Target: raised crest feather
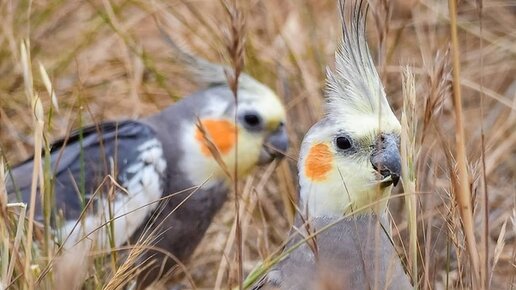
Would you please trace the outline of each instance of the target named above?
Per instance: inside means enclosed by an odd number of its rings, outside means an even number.
[[[227,86],[228,82],[226,75],[226,73],[230,73],[234,70],[228,66],[217,64],[196,56],[188,52],[182,48],[159,26],[160,33],[164,40],[173,51],[173,55],[176,61],[184,65],[193,76],[196,83],[202,86],[212,87],[215,86]],[[241,73],[239,77],[239,89],[248,90],[256,92],[263,92],[269,94],[273,94],[271,90],[246,73]]]
[[[354,1],[353,6],[347,10],[345,7],[345,0],[340,0],[339,5],[342,24],[343,39],[335,54],[335,71],[327,69],[327,84],[325,93],[327,98],[327,112],[330,117],[338,117],[343,115],[347,116],[357,114],[393,115],[386,98],[385,92],[377,71],[375,67],[366,41],[365,32],[368,4],[366,0]]]

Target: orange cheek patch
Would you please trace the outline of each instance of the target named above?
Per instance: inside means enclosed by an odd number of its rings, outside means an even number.
[[[324,144],[318,144],[311,147],[305,162],[305,175],[309,178],[314,181],[321,181],[325,180],[328,173],[332,168],[333,157],[328,145]]]
[[[226,154],[234,147],[236,139],[237,129],[232,123],[226,120],[212,119],[202,119],[201,122],[203,128],[207,133],[208,136],[217,148],[221,154]],[[206,143],[206,141],[201,131],[197,127],[195,135],[196,140],[200,143],[202,153],[207,156],[211,156],[211,153]]]

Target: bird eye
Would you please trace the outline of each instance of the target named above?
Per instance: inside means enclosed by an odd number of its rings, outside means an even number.
[[[256,129],[261,127],[262,122],[262,118],[255,112],[247,112],[243,115],[242,119],[244,123],[245,126],[251,129]]]
[[[349,149],[352,147],[352,143],[350,139],[348,137],[340,136],[341,137],[337,137],[335,141],[336,142],[336,146],[340,149],[345,150]]]

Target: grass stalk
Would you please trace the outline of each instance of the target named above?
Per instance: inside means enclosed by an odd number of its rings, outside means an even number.
[[[114,32],[121,38],[130,50],[133,53],[141,59],[146,69],[154,74],[157,82],[162,89],[165,90],[170,97],[174,97],[174,93],[170,90],[166,84],[167,79],[165,75],[159,71],[152,57],[143,50],[140,47],[131,37],[129,34],[122,30],[120,25],[116,17],[119,10],[112,6],[109,0],[104,0],[103,3],[105,10],[105,12],[99,9],[91,2],[89,2],[97,11],[98,16],[109,25]]]
[[[44,191],[41,198],[43,207],[44,229],[44,254],[49,260],[53,255],[53,246],[54,244],[51,223],[52,210],[55,204],[54,202],[53,177],[51,165],[51,147],[48,136],[47,131],[43,130],[42,133],[44,152],[43,169],[43,173],[42,177],[44,186],[43,185]],[[46,125],[44,129],[50,130],[52,126],[53,108],[58,109],[57,98],[49,77],[43,65],[39,62],[39,68],[40,76],[46,88],[51,100],[52,105],[49,110]],[[50,272],[49,279],[45,280],[46,288],[52,288],[53,275]]]
[[[456,158],[458,170],[458,187],[454,191],[462,221],[466,242],[466,246],[469,253],[473,275],[473,284],[475,288],[479,288],[479,267],[478,254],[474,231],[474,223],[472,213],[469,175],[468,173],[463,120],[462,103],[460,80],[460,56],[459,43],[457,29],[457,5],[456,0],[448,0],[449,8],[452,57],[453,70],[452,74],[453,78],[453,102],[455,114],[455,136],[456,142],[455,147],[457,156]]]
[[[25,89],[27,96],[27,98],[31,100],[33,116],[33,125],[34,130],[33,134],[34,138],[34,165],[32,175],[32,179],[30,199],[30,204],[36,204],[36,194],[38,187],[38,182],[39,180],[40,192],[44,192],[41,167],[42,163],[41,149],[43,145],[43,134],[44,120],[43,109],[40,98],[34,93],[33,88],[32,69],[29,50],[30,46],[28,40],[21,43],[22,66],[25,84]],[[34,289],[32,270],[32,265],[33,261],[32,256],[33,232],[34,226],[35,207],[29,207],[29,213],[28,226],[26,238],[25,251],[24,272],[26,284],[26,289]]]
[[[416,184],[416,147],[417,120],[416,107],[416,95],[414,75],[408,66],[403,71],[402,79],[403,89],[403,110],[401,120],[402,129],[401,140],[402,174],[402,180],[405,193],[405,203],[407,208],[409,232],[409,248],[408,263],[413,281],[414,289],[419,289],[418,284],[418,251],[417,228],[417,207]]]
[[[483,38],[479,37],[480,55],[480,93],[480,121],[481,155],[481,170],[483,202],[482,204],[483,210],[483,233],[481,236],[481,243],[483,247],[481,258],[482,258],[482,266],[480,276],[481,280],[481,284],[484,289],[489,289],[490,285],[488,277],[489,273],[489,261],[490,257],[489,252],[489,200],[487,180],[486,165],[485,129],[484,128],[484,105],[485,107],[484,98],[484,57],[482,52],[483,50]],[[483,23],[482,18],[483,4],[483,0],[477,0],[477,5],[479,24],[480,34],[482,37],[483,31]]]
[[[3,158],[0,154],[0,250],[0,259],[5,262],[0,263],[0,289],[5,288],[9,281],[8,278],[8,271],[10,247],[10,240],[11,240],[8,228],[7,203],[8,202],[6,188],[4,183],[5,177],[5,170]]]
[[[239,76],[243,70],[244,62],[245,36],[245,21],[242,13],[237,7],[234,1],[231,5],[225,1],[221,1],[230,19],[230,31],[228,36],[227,34],[226,48],[230,58],[233,71],[226,73],[228,84],[234,96],[235,102],[235,110],[234,123],[238,124],[238,115],[235,113],[238,112],[238,98]],[[240,199],[238,187],[239,180],[238,177],[238,157],[239,153],[238,138],[238,133],[235,136],[235,159],[233,179],[235,214],[235,238],[237,253],[237,281],[239,289],[242,290],[244,277],[243,268],[243,252],[242,227],[240,217]]]

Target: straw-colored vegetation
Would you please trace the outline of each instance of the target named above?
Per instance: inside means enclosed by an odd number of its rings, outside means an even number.
[[[0,6],[0,287],[10,286],[14,289],[69,289],[74,286],[89,289],[119,289],[135,274],[131,261],[138,252],[112,248],[113,255],[78,250],[60,257],[59,245],[53,244],[48,217],[43,224],[33,223],[34,213],[22,204],[8,204],[3,182],[8,176],[9,167],[36,153],[36,162],[43,165],[43,174],[34,171],[34,177],[48,197],[52,190],[48,162],[45,158],[52,140],[65,136],[73,128],[107,119],[118,119],[144,116],[163,108],[196,89],[184,68],[176,64],[160,28],[196,53],[211,60],[238,66],[238,53],[231,55],[233,33],[245,33],[245,71],[274,89],[288,108],[291,148],[286,161],[265,168],[239,183],[239,203],[229,202],[212,225],[204,241],[184,271],[178,267],[178,279],[198,288],[223,289],[234,286],[261,261],[271,257],[281,245],[293,219],[296,196],[296,160],[301,139],[310,126],[323,114],[325,66],[332,63],[340,29],[336,0],[264,0],[236,1],[246,23],[242,32],[235,18],[232,26],[227,7],[218,1],[204,0],[153,1],[139,0],[38,1],[2,0]],[[372,0],[368,29],[370,45],[392,106],[404,126],[401,148],[404,159],[403,189],[399,188],[390,203],[394,239],[409,274],[420,289],[516,289],[516,283],[516,34],[516,6],[511,0],[490,1]],[[235,221],[235,206],[239,209],[238,232]]]

